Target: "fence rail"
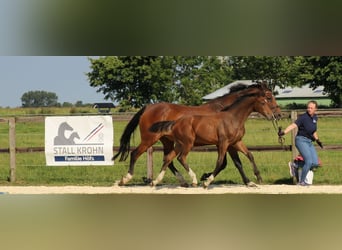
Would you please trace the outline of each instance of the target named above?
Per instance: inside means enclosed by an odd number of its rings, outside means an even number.
[[[44,122],[45,116],[30,116],[20,117],[16,117],[0,118],[0,123],[9,123],[9,148],[0,148],[0,153],[10,153],[10,176],[9,178],[11,182],[15,182],[16,176],[15,172],[16,170],[16,153],[44,152],[46,147],[22,147],[20,148],[16,147],[16,132],[15,128],[17,122]],[[248,146],[249,151],[292,151],[293,159],[298,153],[297,149],[293,146],[295,137],[296,131],[292,131],[292,139],[290,145],[272,145],[252,146]],[[147,150],[147,177],[152,179],[153,165],[153,151],[161,151],[163,150],[162,146],[154,146]],[[342,117],[342,110],[322,110],[317,113],[321,117]],[[129,121],[132,117],[133,113],[125,114],[111,114],[113,121]],[[213,152],[217,150],[215,146],[202,146],[200,147],[195,147],[192,151],[203,152]],[[292,111],[290,112],[283,112],[283,117],[287,117],[294,121],[297,117],[297,111]],[[342,145],[324,145],[325,149],[330,150],[342,150]],[[261,117],[257,114],[253,112],[249,118],[256,118]],[[118,151],[119,147],[114,146],[112,151]]]
[[[252,146],[247,146],[247,148],[251,151],[292,151],[292,145],[288,144],[290,145],[282,145],[284,146],[278,145],[272,145]],[[26,153],[43,152],[45,151],[45,147],[23,147],[19,148],[15,148],[15,152],[18,153]],[[198,147],[194,147],[191,151],[200,152],[215,152],[217,151],[216,147],[212,146],[202,146]],[[325,150],[342,150],[342,145],[324,145]],[[154,152],[155,151],[159,152],[163,151],[163,147],[161,146],[153,146],[152,148]],[[0,153],[8,153],[10,152],[9,148],[0,148]],[[119,150],[119,146],[114,146],[112,151],[116,152]],[[131,150],[133,150],[137,147],[131,147]],[[320,148],[317,145],[316,148]]]

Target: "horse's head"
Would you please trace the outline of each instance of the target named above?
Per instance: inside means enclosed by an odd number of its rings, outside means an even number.
[[[255,84],[243,87],[233,91],[227,96],[232,98],[233,102],[223,108],[222,111],[228,111],[235,107],[239,107],[240,110],[248,107],[242,105],[247,105],[251,111],[258,112],[265,116],[268,120],[278,120],[281,116],[281,112],[273,94],[271,90],[267,86],[267,85],[263,83]],[[245,100],[250,100],[246,102]]]
[[[63,130],[64,131],[68,130],[71,131],[74,129],[66,122],[64,122],[60,124],[59,129]]]
[[[281,111],[271,90],[264,84],[260,84],[259,87],[259,94],[254,106],[254,111],[258,112],[265,116],[267,119],[272,120],[270,119],[276,120],[281,118]]]
[[[265,97],[267,105],[269,106],[272,111],[273,115],[273,119],[276,120],[280,119],[281,117],[281,111],[271,90],[267,89],[265,92]]]

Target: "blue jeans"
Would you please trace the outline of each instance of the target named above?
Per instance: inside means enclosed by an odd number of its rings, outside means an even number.
[[[304,181],[306,177],[307,174],[312,167],[315,167],[319,165],[318,160],[318,158],[316,150],[311,140],[303,136],[296,136],[295,141],[295,145],[302,156],[304,160],[304,163],[301,176],[301,180]]]

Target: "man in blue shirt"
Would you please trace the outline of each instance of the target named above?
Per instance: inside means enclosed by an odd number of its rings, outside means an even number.
[[[307,105],[307,109],[306,113],[302,114],[295,122],[291,124],[283,131],[279,131],[278,136],[283,136],[284,135],[293,129],[298,128],[298,131],[295,140],[295,145],[302,156],[304,160],[304,163],[301,175],[301,180],[299,184],[305,186],[310,184],[305,182],[306,177],[311,168],[319,166],[319,163],[317,153],[315,148],[312,142],[316,141],[319,146],[323,149],[323,146],[318,136],[317,131],[317,122],[318,118],[316,114],[317,108],[317,101],[309,101]]]

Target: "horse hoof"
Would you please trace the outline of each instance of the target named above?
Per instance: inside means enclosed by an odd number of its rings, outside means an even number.
[[[187,188],[189,187],[189,184],[187,183],[183,183],[179,186]]]
[[[191,186],[193,187],[197,187],[199,185],[196,183],[192,183]]]
[[[253,182],[249,182],[245,185],[247,185],[247,187],[259,187]]]
[[[150,178],[144,177],[142,178],[144,183],[146,184],[150,184],[152,181],[152,179]]]
[[[124,186],[125,184],[123,180],[121,179],[118,184],[118,186]]]
[[[202,181],[206,181],[211,174],[212,173],[205,173],[201,176],[200,180]]]

